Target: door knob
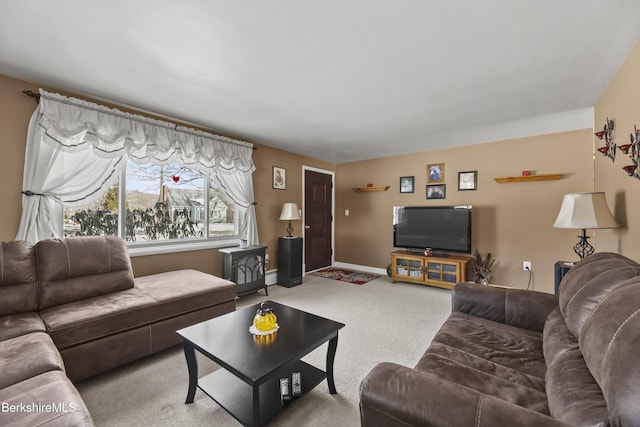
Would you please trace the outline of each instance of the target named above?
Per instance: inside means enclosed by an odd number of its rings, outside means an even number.
[[[308,229],[312,228],[311,227],[307,225],[303,228]]]

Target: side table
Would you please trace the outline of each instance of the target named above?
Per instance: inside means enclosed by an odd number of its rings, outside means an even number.
[[[303,238],[299,237],[279,237],[278,242],[278,284],[282,286],[289,287],[297,286],[302,283],[302,258]]]
[[[559,286],[562,279],[567,273],[574,264],[574,262],[566,261],[556,261],[554,268],[554,279],[555,277],[554,293],[557,295],[559,291]]]

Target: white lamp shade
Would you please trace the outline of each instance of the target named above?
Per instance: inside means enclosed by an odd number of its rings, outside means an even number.
[[[282,208],[282,210],[279,219],[282,220],[300,220],[301,218],[299,212],[298,207],[296,203],[285,203]]]
[[[607,205],[604,192],[595,192],[591,193],[572,193],[564,195],[563,201],[559,213],[553,226],[557,228],[588,229],[617,228],[618,226]]]

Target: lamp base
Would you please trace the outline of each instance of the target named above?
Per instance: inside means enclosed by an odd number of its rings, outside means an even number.
[[[291,220],[289,220],[287,229],[287,233],[288,233],[287,237],[294,237],[292,236],[293,228],[291,222]]]
[[[594,248],[588,241],[589,236],[586,236],[586,229],[582,229],[582,234],[579,236],[580,238],[579,242],[573,246],[574,252],[582,259],[594,253]]]

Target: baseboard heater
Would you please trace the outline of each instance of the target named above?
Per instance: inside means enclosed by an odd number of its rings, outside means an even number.
[[[278,270],[277,269],[273,269],[271,270],[267,270],[265,273],[265,283],[267,286],[272,285],[277,283],[277,274]]]

